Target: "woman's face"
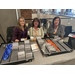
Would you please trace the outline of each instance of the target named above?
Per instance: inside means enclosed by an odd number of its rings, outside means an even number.
[[[20,20],[20,25],[23,26],[24,26],[25,23],[23,19],[21,17]]]
[[[54,20],[54,25],[57,26],[59,25],[59,18],[58,18]]]
[[[35,20],[34,23],[34,27],[38,27],[39,24],[37,20]]]

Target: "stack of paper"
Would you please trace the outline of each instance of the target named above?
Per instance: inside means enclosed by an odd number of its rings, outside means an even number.
[[[45,45],[49,52],[55,52],[56,51],[55,47],[50,44],[51,43],[46,43]]]
[[[36,37],[37,40],[42,38],[40,37]]]
[[[32,44],[31,47],[33,52],[36,51],[40,50],[39,49],[37,45],[38,44]]]
[[[31,50],[29,43],[28,45],[25,45],[25,49],[26,51]]]
[[[18,59],[25,58],[25,51],[21,51],[19,52],[18,53]]]
[[[31,42],[29,40],[25,40],[24,42],[25,44],[29,44]]]
[[[52,46],[48,46],[47,49],[51,52],[55,52],[57,50]]]
[[[26,58],[32,58],[32,52],[28,52],[27,54],[26,52]]]
[[[18,49],[18,45],[19,46],[18,42],[13,42],[12,45],[12,50]]]
[[[40,39],[38,41],[39,44],[43,44],[44,42],[44,40]]]
[[[68,36],[70,37],[74,37],[75,39],[75,34],[70,33]]]
[[[19,45],[19,50],[24,50],[24,45]]]

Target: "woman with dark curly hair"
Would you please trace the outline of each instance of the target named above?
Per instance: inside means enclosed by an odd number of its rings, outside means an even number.
[[[64,27],[61,25],[60,26],[61,22],[61,19],[59,17],[55,17],[53,20],[53,24],[51,25],[47,31],[47,37],[51,37],[54,38],[54,36],[58,36],[62,38],[63,38],[63,37],[65,33]]]
[[[42,28],[40,26],[40,20],[38,18],[34,18],[32,22],[32,27],[30,28],[29,33],[30,37],[35,37],[33,38],[39,37],[43,38],[44,36],[44,32]]]

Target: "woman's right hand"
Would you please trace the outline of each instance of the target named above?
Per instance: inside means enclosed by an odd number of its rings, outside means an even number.
[[[15,42],[18,42],[20,40],[16,39]]]
[[[47,37],[49,37],[48,33],[47,32]]]

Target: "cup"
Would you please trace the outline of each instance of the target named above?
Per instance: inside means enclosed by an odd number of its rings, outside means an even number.
[[[33,42],[34,38],[35,37],[30,37],[31,42]]]

